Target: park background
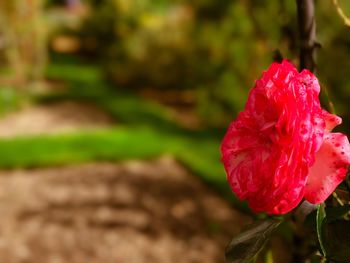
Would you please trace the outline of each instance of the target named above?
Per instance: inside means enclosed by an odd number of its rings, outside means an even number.
[[[244,106],[249,90],[272,61],[286,58],[298,65],[299,41],[295,1],[227,0],[12,0],[0,0],[0,256],[1,262],[185,262],[223,262],[225,246],[253,217],[246,205],[237,201],[229,189],[220,159],[220,143],[226,128]],[[319,0],[315,2],[318,43],[316,72],[322,88],[321,100],[326,108],[333,108],[345,123],[338,129],[350,134],[350,112],[348,104],[350,97],[350,30],[338,14],[332,0]],[[260,261],[289,262],[293,253],[291,234],[287,231],[275,234]],[[345,14],[350,14],[350,3],[344,0],[338,1]]]

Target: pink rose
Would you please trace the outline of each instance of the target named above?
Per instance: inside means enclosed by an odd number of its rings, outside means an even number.
[[[323,202],[335,189],[342,181],[346,175],[347,168],[350,163],[350,146],[347,137],[340,133],[331,133],[332,129],[341,123],[341,118],[326,111],[321,108],[318,96],[320,91],[320,86],[315,76],[306,69],[299,73],[295,67],[286,60],[279,64],[274,62],[256,83],[254,88],[250,92],[244,111],[240,113],[235,121],[231,123],[221,145],[222,158],[230,185],[232,189],[240,199],[247,200],[251,208],[257,212],[266,212],[270,214],[283,214],[289,212],[298,205],[303,198],[310,202],[315,204]]]

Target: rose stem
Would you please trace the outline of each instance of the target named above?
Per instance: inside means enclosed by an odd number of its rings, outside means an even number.
[[[308,69],[314,73],[316,68],[316,49],[319,45],[316,40],[316,26],[314,10],[314,0],[296,0],[297,6],[298,21],[300,52],[300,70],[304,69]]]

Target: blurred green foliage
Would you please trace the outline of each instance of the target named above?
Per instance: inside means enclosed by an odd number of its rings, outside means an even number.
[[[174,101],[180,104],[188,103],[195,108],[207,125],[224,126],[243,108],[249,89],[253,86],[254,82],[274,59],[278,53],[297,64],[298,58],[298,38],[295,1],[283,0],[262,1],[258,0],[189,0],[39,0],[22,2],[17,0],[10,2],[3,1],[0,16],[3,22],[0,28],[0,57],[3,64],[10,63],[10,71],[17,79],[13,85],[30,85],[31,79],[41,78],[43,66],[46,60],[44,48],[48,36],[51,47],[55,52],[55,40],[63,35],[74,37],[62,45],[76,45],[76,52],[104,68],[105,76],[118,87],[131,90],[147,88],[159,90],[160,93],[166,90],[176,91]],[[350,97],[348,85],[349,67],[348,63],[350,36],[350,29],[343,24],[331,0],[321,1],[315,1],[317,16],[317,34],[321,47],[318,53],[318,75],[323,86],[327,87],[338,113],[346,118],[350,119],[347,101]],[[350,2],[341,0],[340,4],[346,14],[350,15]],[[183,102],[182,91],[190,91],[192,95],[190,101]],[[20,23],[25,17],[28,23]],[[67,69],[67,74],[75,75]]]
[[[294,5],[287,1],[268,3],[263,5],[255,3],[256,1],[169,1],[134,1],[112,0],[108,1],[90,1],[93,12],[85,19],[76,33],[82,38],[83,52],[98,58],[105,69],[109,78],[122,88],[140,88],[149,87],[162,90],[167,89],[181,90],[188,89],[194,91],[196,99],[194,103],[208,124],[221,124],[242,108],[249,88],[252,84],[252,79],[258,76],[264,66],[271,62],[274,50],[278,47],[287,50],[283,34],[286,27],[294,28],[294,20],[289,18],[294,12]],[[274,16],[273,20],[266,19]]]
[[[21,103],[26,99],[22,97],[24,96],[12,88],[10,87],[3,87],[5,86],[1,87],[0,88],[0,116],[2,116],[7,113],[19,108]]]
[[[46,26],[44,18],[43,9],[44,0],[22,0],[4,1],[0,1],[0,59],[1,81],[4,82],[4,76],[7,76],[6,81],[10,86],[24,90],[28,90],[30,87],[37,86],[42,79],[46,60],[46,45]]]
[[[193,103],[207,125],[226,125],[244,105],[249,89],[254,85],[254,81],[273,60],[278,52],[297,64],[298,54],[298,38],[295,1],[279,0],[267,1],[255,0],[237,1],[194,0],[190,1],[178,0],[107,0],[103,1],[85,0],[90,7],[90,11],[83,19],[79,27],[70,30],[70,34],[77,36],[82,40],[81,52],[99,63],[103,67],[108,78],[118,86],[127,89],[153,88],[162,91],[171,89],[176,91],[189,90],[193,92],[195,98]],[[350,95],[347,86],[349,70],[347,57],[350,51],[348,44],[350,29],[344,26],[331,1],[316,1],[318,38],[322,46],[319,52],[318,74],[323,85],[327,86],[340,114],[348,117],[346,102]],[[350,14],[350,4],[346,1],[339,1],[345,12]]]

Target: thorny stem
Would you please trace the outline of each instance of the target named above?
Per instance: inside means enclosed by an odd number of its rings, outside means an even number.
[[[316,27],[314,7],[314,0],[296,0],[297,5],[298,21],[299,34],[300,46],[300,69],[308,69],[314,73],[316,68],[316,49],[318,46],[316,39]]]

